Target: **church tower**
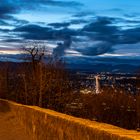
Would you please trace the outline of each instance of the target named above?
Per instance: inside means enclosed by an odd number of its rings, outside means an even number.
[[[100,88],[99,75],[96,75],[95,78],[96,82],[95,91],[96,89],[95,93],[98,94],[100,93]]]

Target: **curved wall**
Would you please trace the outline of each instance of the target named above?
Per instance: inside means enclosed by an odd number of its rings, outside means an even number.
[[[28,133],[32,135],[33,139],[34,140],[140,140],[140,133],[136,131],[131,131],[123,129],[110,125],[87,120],[74,117],[60,113],[51,110],[45,109],[40,108],[35,106],[27,106],[19,104],[13,102],[0,99],[0,112],[1,110],[5,113],[8,111],[13,111],[16,116],[17,120],[23,125]]]

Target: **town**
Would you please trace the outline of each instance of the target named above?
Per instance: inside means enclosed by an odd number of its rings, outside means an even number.
[[[125,93],[129,93],[135,95],[139,93],[140,89],[138,85],[139,81],[140,81],[139,74],[134,74],[118,73],[114,74],[107,72],[109,73],[98,73],[92,74],[80,72],[76,72],[78,73],[73,74],[73,76],[77,77],[77,86],[81,87],[80,88],[80,92],[83,94],[98,94],[102,92],[105,87],[112,88],[113,88],[115,92],[115,88],[120,88],[120,93],[121,91],[121,89],[126,91],[125,92]],[[78,88],[74,89],[77,90]]]

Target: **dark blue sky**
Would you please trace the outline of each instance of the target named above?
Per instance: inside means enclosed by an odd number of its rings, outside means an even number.
[[[48,51],[59,55],[65,58],[70,63],[85,63],[89,64],[96,63],[109,63],[113,64],[120,63],[129,63],[128,59],[129,60],[135,60],[132,63],[136,60],[140,60],[140,9],[139,11],[140,4],[140,0],[104,0],[106,1],[100,0],[1,0],[0,3],[0,58],[1,60],[7,57],[7,61],[13,57],[5,54],[13,54],[15,55],[19,53],[18,51],[21,45],[26,41],[31,41],[36,40],[48,44]]]

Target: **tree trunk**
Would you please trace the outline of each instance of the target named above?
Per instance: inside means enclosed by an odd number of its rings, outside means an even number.
[[[38,102],[39,107],[42,107],[42,99],[43,101],[42,96],[42,88],[43,84],[42,75],[42,63],[40,61],[39,66],[39,104]]]

